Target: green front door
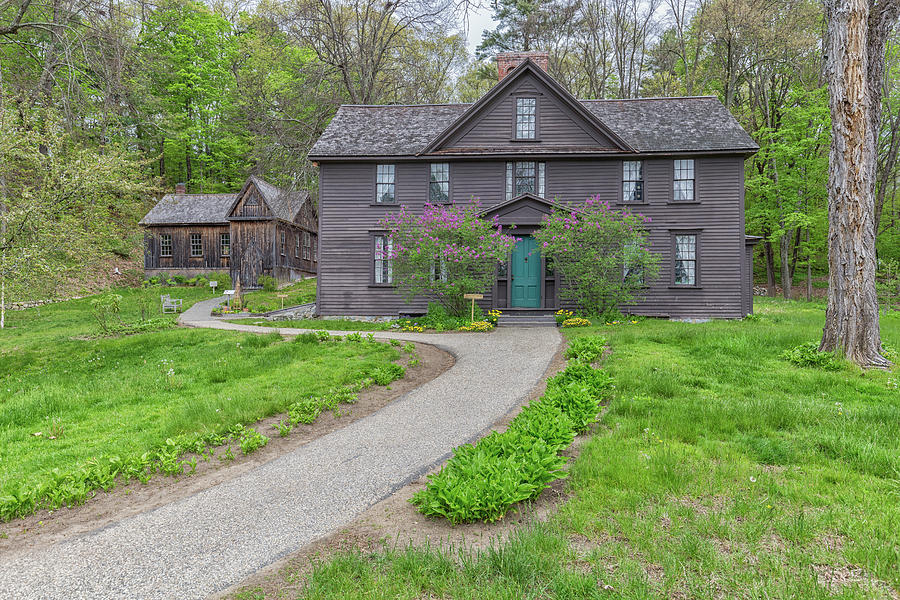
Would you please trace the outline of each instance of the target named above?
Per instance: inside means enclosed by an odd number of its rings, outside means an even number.
[[[529,236],[517,238],[517,243],[512,253],[511,262],[511,307],[539,308],[541,304],[540,294],[541,259],[535,238]]]

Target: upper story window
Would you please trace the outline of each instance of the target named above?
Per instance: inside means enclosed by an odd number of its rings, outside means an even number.
[[[545,162],[506,162],[506,200],[511,199],[525,193],[531,193],[543,198],[545,192]]]
[[[220,233],[220,254],[222,257],[226,257],[230,255],[230,233]]]
[[[172,257],[172,238],[171,234],[160,234],[160,256],[165,257]]]
[[[516,103],[515,138],[524,140],[535,139],[536,135],[536,98],[530,97],[518,97]]]
[[[694,159],[674,160],[674,167],[673,200],[677,202],[684,201],[695,201],[695,180]]]
[[[202,242],[202,238],[200,233],[190,233],[190,257],[200,257],[203,255]]]
[[[303,232],[303,260],[310,260],[311,248],[311,236],[309,232]]]
[[[280,231],[280,254],[281,256],[285,256],[286,244],[286,234],[283,230],[281,233]]]
[[[450,199],[449,194],[449,183],[450,179],[448,163],[431,163],[430,169],[429,201],[433,204],[444,203],[448,203]]]
[[[697,285],[697,234],[679,234],[675,236],[675,258],[674,281],[674,285],[681,285],[692,286]]]
[[[389,164],[379,164],[376,168],[376,196],[375,203],[391,204],[395,203],[395,165]]]
[[[642,161],[623,161],[623,192],[622,201],[625,203],[638,203],[643,201],[643,184]]]

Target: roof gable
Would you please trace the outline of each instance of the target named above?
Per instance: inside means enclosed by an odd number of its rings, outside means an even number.
[[[309,199],[309,193],[305,190],[294,191],[284,190],[275,186],[256,176],[251,176],[245,183],[241,190],[236,196],[228,215],[228,219],[239,218],[273,218],[293,222],[298,216],[302,208]]]
[[[436,137],[422,150],[421,154],[483,152],[487,149],[506,152],[558,151],[569,148],[582,152],[630,152],[634,149],[583,105],[562,86],[529,59],[526,59]],[[518,95],[535,96],[538,100],[538,139],[534,141],[512,141],[515,99]]]
[[[554,209],[570,211],[571,208],[557,202],[548,200],[531,193],[525,193],[499,204],[490,207],[481,211],[480,216],[487,218],[497,217],[500,223],[506,225],[515,223],[528,225],[539,224],[545,215],[550,214]]]

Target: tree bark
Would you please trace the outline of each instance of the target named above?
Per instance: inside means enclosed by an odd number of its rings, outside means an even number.
[[[900,11],[900,0],[826,0],[825,5],[828,24],[828,37],[825,69],[829,87],[832,122],[832,140],[829,166],[828,233],[829,282],[826,321],[819,350],[838,352],[862,367],[887,367],[891,364],[881,354],[879,314],[875,283],[876,267],[874,213],[877,125],[879,121],[886,35]]]
[[[809,303],[812,299],[813,294],[812,275],[812,268],[811,263],[812,257],[809,251],[810,235],[809,229],[807,226],[806,233],[807,253],[806,260],[806,298]]]
[[[780,257],[781,265],[780,272],[784,298],[789,300],[792,299],[792,284],[790,262],[790,242],[791,236],[788,230],[780,238]]]
[[[767,275],[767,295],[770,297],[775,297],[776,293],[776,288],[774,266],[774,255],[771,242],[767,239],[763,245],[764,249]]]

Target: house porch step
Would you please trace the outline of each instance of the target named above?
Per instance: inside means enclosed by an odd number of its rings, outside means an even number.
[[[498,327],[556,327],[556,320],[554,314],[514,314],[504,313],[499,316],[497,323]]]

